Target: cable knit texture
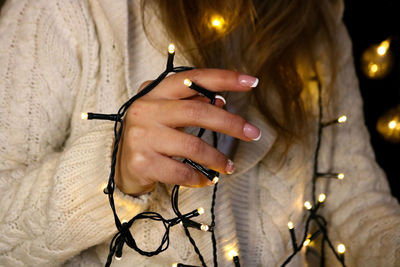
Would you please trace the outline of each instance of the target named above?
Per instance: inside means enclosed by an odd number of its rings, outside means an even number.
[[[8,0],[2,10],[0,21],[0,221],[0,266],[102,266],[106,260],[110,238],[116,232],[108,198],[101,192],[109,176],[111,148],[113,139],[113,124],[95,121],[82,122],[79,115],[83,111],[113,113],[130,96],[135,93],[141,82],[155,77],[164,67],[165,57],[150,46],[141,28],[138,13],[138,1],[128,2],[124,0],[53,0]],[[397,201],[392,197],[384,174],[375,161],[362,113],[362,105],[354,70],[350,41],[341,19],[341,11],[337,11],[339,29],[338,36],[340,45],[339,70],[330,104],[333,108],[325,114],[325,121],[346,113],[349,123],[330,127],[324,132],[319,171],[340,171],[346,174],[344,181],[326,179],[318,183],[317,192],[325,192],[328,197],[322,211],[328,219],[330,237],[335,245],[342,241],[346,246],[346,262],[348,266],[400,266],[400,211]],[[216,215],[219,262],[221,266],[233,266],[226,252],[235,247],[240,253],[243,266],[279,266],[292,251],[287,224],[288,220],[294,221],[298,241],[303,234],[305,215],[302,204],[311,197],[312,153],[300,154],[297,144],[290,149],[286,165],[278,172],[271,171],[265,157],[276,137],[274,131],[268,126],[254,107],[250,106],[244,116],[263,131],[262,140],[252,143],[239,143],[234,159],[237,167],[235,175],[222,177],[217,198]],[[125,247],[122,261],[113,261],[113,266],[168,266],[174,262],[196,265],[200,264],[180,225],[171,228],[169,249],[158,256],[147,258]],[[145,210],[159,212],[166,218],[174,218],[169,199],[171,186],[159,185],[154,192],[135,199],[116,190],[116,203],[119,217],[128,219]],[[198,218],[199,222],[209,223],[212,188],[193,189],[181,188],[180,206],[183,213],[204,206],[207,213]],[[141,249],[153,250],[157,247],[164,232],[163,226],[152,221],[139,221],[133,225],[132,232]],[[192,230],[193,236],[208,265],[212,266],[212,250],[210,234]],[[321,47],[317,73],[323,79],[323,90],[330,81],[330,70]],[[314,111],[317,112],[316,83],[310,82],[306,94]],[[307,266],[305,255],[301,253],[295,257],[289,266]],[[328,266],[340,266],[328,249]]]

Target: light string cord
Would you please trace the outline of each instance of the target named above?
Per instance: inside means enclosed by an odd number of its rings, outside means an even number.
[[[293,225],[289,226],[290,231],[293,231],[292,238],[293,251],[283,263],[281,266],[286,266],[301,249],[316,238],[322,233],[321,254],[320,266],[325,267],[325,243],[327,243],[331,250],[343,267],[345,267],[344,257],[338,254],[333,245],[328,235],[327,220],[320,214],[318,214],[318,210],[322,207],[325,199],[325,195],[317,201],[316,192],[316,185],[318,178],[333,178],[344,174],[322,173],[319,172],[319,158],[323,129],[335,123],[341,122],[340,118],[326,123],[322,122],[323,118],[322,95],[322,88],[320,79],[317,76],[316,80],[318,88],[318,107],[319,111],[318,120],[317,141],[315,149],[312,182],[312,206],[307,207],[309,214],[306,221],[304,235],[299,246],[295,239]],[[315,222],[318,228],[318,230],[309,237],[309,230],[311,222]],[[346,119],[344,116],[344,122]]]
[[[174,51],[174,46],[172,52],[170,44],[166,69],[152,82],[122,105],[116,114],[83,113],[81,118],[86,119],[109,120],[114,122],[114,135],[115,137],[111,163],[111,168],[107,186],[103,190],[108,196],[110,206],[112,210],[116,227],[118,231],[111,240],[109,250],[109,254],[105,266],[110,266],[114,255],[116,259],[121,259],[124,243],[142,255],[150,257],[158,254],[166,250],[169,246],[169,238],[170,228],[178,224],[182,224],[184,228],[185,233],[199,258],[203,267],[207,266],[203,257],[188,229],[189,227],[193,227],[199,230],[211,232],[211,236],[213,248],[213,258],[214,266],[218,266],[217,259],[217,248],[215,234],[214,230],[215,226],[215,204],[217,189],[217,185],[219,173],[205,168],[199,164],[186,158],[183,162],[198,170],[214,183],[211,207],[211,226],[203,225],[190,219],[198,216],[204,212],[203,207],[185,214],[180,213],[178,202],[180,185],[174,185],[171,195],[171,205],[173,210],[177,217],[168,220],[164,218],[158,213],[149,211],[138,214],[128,221],[121,221],[118,216],[115,206],[114,197],[115,185],[115,169],[117,158],[119,144],[121,140],[123,129],[123,118],[129,108],[135,101],[149,93],[152,90],[170,73],[176,73],[194,69],[186,66],[173,67]],[[144,251],[138,247],[135,240],[130,232],[130,228],[134,222],[143,219],[148,219],[161,222],[165,228],[165,232],[158,248],[153,251]],[[208,90],[188,80],[185,80],[185,84],[189,87],[210,100],[210,104],[215,104],[215,99],[216,93]],[[214,147],[217,147],[217,134],[213,131],[213,139]],[[201,138],[206,129],[200,128],[197,137]],[[191,266],[179,263],[175,266]],[[186,84],[187,81],[191,84]]]

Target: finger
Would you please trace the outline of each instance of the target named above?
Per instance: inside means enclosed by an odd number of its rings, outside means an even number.
[[[187,98],[198,94],[196,91],[189,88],[184,84],[184,79],[189,79],[199,85],[211,91],[217,92],[230,91],[238,91],[243,92],[248,91],[252,88],[256,87],[258,83],[258,79],[257,78],[234,71],[218,69],[193,69],[193,70],[181,72],[174,75],[169,76],[160,83],[150,94],[155,97],[159,98],[178,99]]]
[[[225,155],[198,137],[163,126],[158,130],[152,132],[157,132],[157,136],[152,137],[149,145],[156,151],[162,154],[170,156],[176,156],[184,158],[188,158],[208,168],[224,174],[230,173],[229,174],[233,173],[234,167],[233,162],[228,159]]]
[[[137,92],[140,92],[141,91],[153,81],[154,80],[148,80],[144,82],[140,85],[140,86]]]
[[[188,165],[159,154],[154,157],[154,166],[150,172],[151,179],[167,184],[176,184],[185,186],[190,187],[202,187],[208,185],[212,185],[212,182],[208,180],[205,176]]]
[[[225,134],[245,141],[258,140],[261,136],[261,131],[255,126],[249,123],[241,117],[219,108],[202,102],[190,100],[164,100],[159,102],[159,108],[155,111],[157,114],[153,116],[162,124],[172,127],[188,127],[193,126],[200,127]]]

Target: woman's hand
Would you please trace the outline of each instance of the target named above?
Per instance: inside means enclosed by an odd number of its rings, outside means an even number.
[[[119,153],[116,168],[116,183],[120,190],[127,194],[138,195],[152,191],[157,181],[167,184],[176,184],[193,187],[201,187],[211,183],[206,177],[188,165],[170,158],[174,156],[190,159],[206,167],[224,174],[234,173],[234,164],[225,155],[195,136],[182,132],[179,128],[193,126],[200,127],[223,133],[245,141],[259,140],[261,133],[258,128],[246,122],[242,117],[228,112],[220,108],[224,104],[221,99],[217,99],[216,106],[210,104],[207,98],[198,96],[197,92],[184,85],[184,79],[188,78],[197,84],[215,92],[232,91],[248,91],[259,83],[256,78],[233,71],[214,69],[194,69],[169,76],[165,79],[147,95],[134,102],[129,108],[124,119],[124,129],[119,148]]]

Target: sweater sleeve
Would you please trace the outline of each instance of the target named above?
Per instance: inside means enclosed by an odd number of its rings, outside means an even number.
[[[340,23],[339,36],[339,48],[341,55],[339,61],[334,94],[335,115],[339,116],[345,114],[349,118],[345,124],[333,125],[326,129],[333,132],[333,147],[324,147],[332,152],[324,153],[333,155],[333,165],[331,171],[336,172],[343,172],[346,177],[342,180],[328,180],[329,186],[328,198],[326,202],[326,209],[328,216],[329,228],[333,245],[337,246],[341,241],[346,247],[345,261],[347,266],[400,266],[400,208],[396,199],[391,196],[387,180],[384,173],[375,161],[375,157],[370,142],[370,138],[364,122],[362,102],[354,66],[350,39],[344,25]],[[338,262],[333,258],[327,262],[331,264]],[[324,159],[328,166],[330,160]]]
[[[108,178],[111,161],[111,150],[113,139],[113,124],[109,123],[86,122],[86,130],[75,130],[76,125],[71,119],[79,94],[96,81],[86,82],[94,77],[88,77],[96,70],[89,70],[88,49],[96,49],[95,31],[86,10],[84,1],[26,1],[16,0],[7,2],[0,17],[0,193],[0,266],[33,266],[58,265],[85,249],[105,241],[115,232],[114,220],[107,199],[102,190]],[[117,210],[121,218],[130,218],[148,207],[149,196],[134,198],[125,195],[117,190],[115,198]]]

